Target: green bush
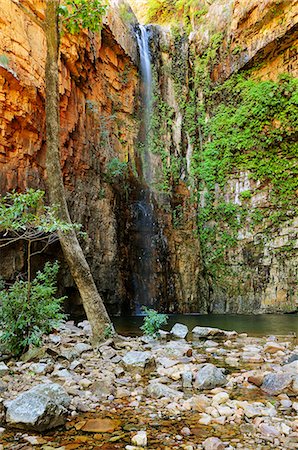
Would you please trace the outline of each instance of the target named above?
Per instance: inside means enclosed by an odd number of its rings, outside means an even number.
[[[144,318],[144,322],[142,326],[140,328],[144,333],[145,335],[154,337],[158,335],[158,332],[161,326],[161,325],[166,324],[168,320],[168,315],[159,313],[153,309],[149,309],[146,307],[142,307],[142,311],[147,315]]]
[[[10,352],[17,356],[28,349],[31,344],[37,346],[41,344],[42,335],[48,333],[66,317],[61,312],[61,305],[65,297],[57,298],[54,296],[57,290],[56,283],[56,279],[59,267],[58,262],[51,263],[47,262],[43,271],[37,272],[36,277],[28,287],[28,281],[18,280],[7,291],[1,284],[0,299],[0,325],[2,332],[0,340]]]

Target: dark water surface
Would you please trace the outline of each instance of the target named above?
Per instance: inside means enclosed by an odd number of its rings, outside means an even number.
[[[272,314],[250,315],[199,315],[195,314],[187,315],[178,314],[169,316],[168,324],[162,328],[169,331],[173,325],[178,322],[187,325],[190,331],[196,326],[207,326],[220,328],[226,330],[234,330],[240,333],[247,333],[253,336],[276,335],[287,335],[293,333],[298,334],[298,314],[290,314],[278,315]],[[116,329],[120,334],[134,336],[142,334],[139,328],[142,325],[144,317],[140,316],[127,316],[125,317],[115,317],[112,319]]]

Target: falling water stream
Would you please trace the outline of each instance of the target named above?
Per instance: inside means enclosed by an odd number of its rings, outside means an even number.
[[[136,35],[139,51],[140,58],[141,90],[142,108],[141,127],[139,135],[139,140],[142,147],[142,166],[143,186],[138,193],[135,200],[131,205],[132,227],[133,237],[134,235],[132,262],[132,277],[133,305],[132,312],[138,315],[142,313],[142,306],[153,307],[156,300],[156,258],[158,258],[157,244],[159,232],[155,216],[153,196],[150,187],[152,180],[152,165],[150,160],[149,143],[150,124],[152,107],[152,78],[149,40],[150,29],[144,25],[139,25],[136,31]]]

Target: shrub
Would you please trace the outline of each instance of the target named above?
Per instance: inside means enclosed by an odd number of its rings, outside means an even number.
[[[145,335],[154,337],[158,335],[158,332],[161,326],[161,325],[166,324],[168,320],[168,315],[159,313],[153,309],[149,309],[146,307],[142,307],[142,310],[145,314],[144,321],[143,325],[139,328],[144,332]]]
[[[0,298],[0,324],[2,331],[0,339],[9,351],[17,356],[28,349],[29,345],[40,345],[41,341],[42,335],[48,333],[66,317],[61,312],[61,305],[65,297],[57,298],[54,296],[57,290],[56,283],[56,279],[59,267],[58,262],[51,263],[47,262],[43,271],[38,271],[35,278],[31,283],[30,290],[28,287],[28,281],[17,280],[7,291],[1,285]],[[29,289],[30,295],[27,294]]]

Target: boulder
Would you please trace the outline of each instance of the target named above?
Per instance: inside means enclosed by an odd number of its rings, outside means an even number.
[[[151,352],[147,351],[140,351],[132,350],[125,354],[122,360],[127,370],[134,372],[136,371],[139,372],[148,373],[152,371],[155,367],[155,360]]]
[[[197,372],[194,384],[194,387],[199,390],[212,389],[216,387],[225,385],[227,381],[226,377],[223,373],[223,369],[218,368],[212,364],[206,364]]]
[[[205,338],[214,337],[212,338],[219,337],[224,337],[229,338],[237,336],[237,333],[234,331],[227,331],[216,328],[208,327],[204,327],[196,326],[192,331],[193,338]]]
[[[272,373],[265,375],[261,388],[262,390],[270,395],[277,395],[282,393],[286,393],[290,395],[296,394],[298,392],[295,392],[298,379],[296,375],[290,372],[275,372],[277,373]],[[294,391],[292,390],[294,385]]]
[[[150,397],[160,398],[165,397],[171,400],[173,400],[178,399],[183,397],[183,393],[161,383],[155,382],[151,382],[153,383],[150,383],[147,389],[147,392]]]
[[[13,427],[28,430],[42,431],[62,425],[65,423],[68,412],[68,408],[70,404],[70,398],[62,386],[54,383],[48,383],[39,385],[21,394],[15,399],[11,401],[6,401],[4,405],[6,409],[6,420],[7,424]]]
[[[177,323],[172,327],[171,332],[171,334],[176,338],[183,339],[187,336],[188,332],[188,327],[185,325],[183,324]]]

